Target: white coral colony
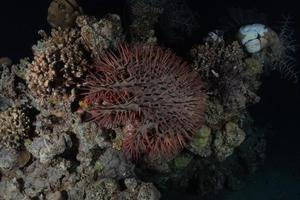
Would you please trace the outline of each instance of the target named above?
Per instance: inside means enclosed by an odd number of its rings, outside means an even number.
[[[265,25],[261,24],[250,24],[252,25],[247,25],[240,27],[238,34],[238,39],[240,43],[244,46],[247,52],[252,54],[258,52],[266,46],[267,41],[264,37],[265,35],[269,30]]]

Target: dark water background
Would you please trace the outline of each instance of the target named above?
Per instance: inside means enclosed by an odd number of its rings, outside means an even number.
[[[262,101],[249,109],[256,122],[262,124],[267,124],[272,128],[272,132],[267,137],[267,158],[265,166],[257,172],[255,176],[251,177],[249,181],[244,188],[238,191],[221,193],[216,199],[233,200],[261,200],[296,200],[300,199],[300,91],[300,83],[295,84],[287,80],[281,79],[279,74],[275,73],[270,76],[263,79],[263,84],[259,92]],[[6,56],[12,58],[15,63],[22,57],[31,56],[31,47],[39,38],[37,31],[41,29],[48,31],[51,30],[47,23],[47,9],[51,0],[9,0],[0,2],[0,57]],[[201,30],[204,34],[209,31],[214,29],[222,16],[226,15],[226,8],[234,7],[249,8],[254,8],[266,14],[271,25],[276,23],[281,20],[282,14],[290,14],[294,20],[295,39],[300,38],[300,6],[297,5],[297,1],[288,0],[282,1],[261,1],[257,0],[253,1],[212,1],[190,0],[188,2],[192,9],[196,11],[199,15]],[[121,14],[124,12],[124,1],[120,0],[81,0],[79,3],[87,14],[100,17],[109,12]],[[170,192],[162,199],[201,199],[197,197],[183,196],[174,192]],[[299,58],[299,50],[296,56]],[[297,70],[300,70],[298,62]]]

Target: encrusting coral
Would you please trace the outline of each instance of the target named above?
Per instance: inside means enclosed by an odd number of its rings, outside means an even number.
[[[163,155],[168,156],[174,154],[184,146],[201,126],[203,119],[205,96],[203,91],[201,79],[197,72],[192,70],[189,65],[170,51],[156,46],[138,45],[134,45],[130,47],[126,45],[120,45],[117,53],[109,52],[99,57],[95,64],[95,70],[88,78],[85,83],[85,102],[88,106],[88,112],[91,114],[90,119],[98,123],[99,126],[109,128],[124,125],[124,130],[123,149],[130,155],[137,157],[141,153],[147,153],[154,155]]]
[[[21,145],[22,145],[24,141],[23,140],[28,137],[28,134],[30,126],[30,120],[28,116],[26,114],[23,109],[19,108],[11,107],[13,108],[8,108],[6,111],[0,112],[0,146],[4,146],[13,148],[17,148]]]

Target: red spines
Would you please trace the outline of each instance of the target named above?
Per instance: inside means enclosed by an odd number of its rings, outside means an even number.
[[[164,156],[172,155],[182,149],[195,133],[201,126],[203,120],[205,96],[202,89],[202,83],[198,73],[193,71],[184,61],[168,50],[155,46],[136,45],[130,48],[125,45],[121,45],[116,53],[108,52],[97,59],[95,69],[86,80],[86,85],[85,101],[89,103],[91,119],[99,124],[100,126],[109,128],[119,126],[124,126],[124,136],[123,145],[125,152],[135,157],[142,153],[148,153],[153,155],[160,154]]]

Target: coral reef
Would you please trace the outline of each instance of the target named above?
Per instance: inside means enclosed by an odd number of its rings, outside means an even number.
[[[212,129],[205,125],[198,131],[200,132],[196,134],[195,138],[191,141],[189,150],[194,153],[201,156],[202,157],[207,157],[211,155],[212,153],[211,147],[210,147],[212,140]]]
[[[0,173],[1,177],[0,186],[0,199],[110,199],[115,195],[116,199],[151,199],[155,200],[160,198],[160,193],[152,184],[140,181],[134,173],[134,164],[127,160],[122,151],[113,149],[113,131],[100,128],[93,123],[83,123],[79,115],[79,111],[75,112],[79,106],[76,98],[81,98],[77,90],[86,76],[91,61],[107,49],[113,49],[122,39],[122,27],[119,15],[110,14],[99,20],[93,17],[83,16],[70,16],[59,22],[52,18],[53,26],[58,28],[52,30],[50,36],[41,30],[42,39],[33,46],[34,60],[22,59],[19,64],[11,65],[8,59],[2,59],[0,67],[0,126]],[[53,1],[51,8],[53,12],[62,1]],[[69,13],[62,13],[58,12],[56,17],[66,17]],[[127,184],[120,184],[124,180]],[[64,1],[69,4],[72,1]]]
[[[154,0],[150,1],[144,0],[129,0],[128,2],[129,12],[129,18],[130,24],[129,29],[132,42],[141,42],[145,43],[154,44],[157,42],[157,38],[155,34],[155,27],[158,21],[159,16],[161,15],[163,11],[163,7],[162,6],[166,0],[161,1],[159,0]]]
[[[20,107],[28,102],[28,99],[26,95],[27,91],[27,89],[23,81],[22,81],[25,75],[25,68],[28,63],[27,59],[21,59],[19,64],[10,65],[10,62],[7,62],[0,65],[0,103],[0,110],[6,110],[3,108],[14,107]]]
[[[246,134],[245,133],[242,129],[238,127],[238,125],[232,122],[227,122],[222,133],[217,133],[215,137],[214,144],[213,143],[215,153],[218,160],[221,160],[226,158],[233,153],[234,148],[239,146],[245,139]]]
[[[41,163],[47,163],[51,161],[55,156],[64,153],[67,148],[71,148],[72,144],[72,142],[70,136],[66,134],[58,133],[60,134],[54,135],[56,134],[51,134],[51,136],[47,135],[44,135],[40,137],[35,137],[32,142],[29,143],[31,144],[26,144],[26,147],[29,152],[36,158],[38,158]]]
[[[272,71],[278,71],[283,78],[297,82],[298,80],[298,73],[295,67],[296,61],[295,57],[296,48],[296,44],[294,39],[294,35],[293,31],[291,27],[291,19],[288,17],[284,19],[279,31],[276,32],[270,28],[268,28],[268,32],[265,34],[264,48],[260,53],[253,55],[253,57],[260,60],[264,65],[264,69],[268,74]]]
[[[41,38],[32,48],[34,58],[26,58],[15,64],[8,58],[0,58],[0,199],[45,199],[58,200],[118,199],[157,200],[161,198],[160,190],[192,191],[200,194],[201,198],[216,193],[225,188],[236,189],[242,186],[248,175],[254,173],[264,161],[266,148],[265,131],[256,125],[246,109],[260,100],[257,92],[261,84],[260,77],[268,72],[268,68],[272,65],[287,75],[294,74],[290,67],[290,56],[294,48],[287,24],[278,33],[266,24],[260,15],[251,20],[247,15],[253,15],[252,11],[244,11],[245,19],[230,20],[233,25],[227,24],[227,28],[210,31],[201,43],[194,43],[199,40],[199,27],[197,17],[184,1],[154,0],[129,0],[126,4],[124,15],[101,13],[101,19],[85,14],[75,0],[52,0],[48,10],[48,21],[52,28],[51,32],[40,31]],[[181,45],[190,49],[189,38],[197,36],[190,51],[181,50]],[[171,46],[173,50],[160,47],[161,44]]]
[[[182,0],[167,0],[164,4],[162,13],[159,18],[158,29],[160,34],[159,39],[163,41],[169,46],[173,48],[179,48],[183,46],[183,44],[190,43],[192,37],[198,34],[198,29],[200,28],[199,21],[199,16],[188,6],[186,1]]]
[[[80,16],[76,19],[77,25],[71,28],[60,29],[60,27],[56,29],[52,29],[50,37],[44,31],[40,31],[42,38],[33,48],[34,59],[28,66],[26,70],[26,80],[35,106],[41,109],[57,114],[57,112],[66,112],[74,101],[77,90],[81,85],[82,81],[86,75],[93,56],[99,56],[94,54],[95,52],[100,53],[100,51],[112,47],[121,40],[122,30],[119,16],[115,15],[109,15],[99,21],[92,17]]]
[[[134,157],[138,157],[140,153],[148,153],[154,155],[172,155],[186,145],[187,141],[191,139],[197,129],[201,126],[203,117],[205,96],[203,91],[201,79],[188,65],[169,51],[155,46],[148,46],[138,45],[131,47],[122,44],[117,53],[108,53],[100,57],[96,62],[95,73],[89,76],[86,82],[86,96],[84,100],[88,105],[88,111],[91,116],[89,119],[94,121],[101,127],[109,128],[124,125],[124,135],[123,146],[125,151]]]
[[[30,153],[25,150],[15,149],[8,147],[1,146],[0,149],[0,169],[1,171],[6,173],[10,171],[14,171],[25,166],[30,160],[32,158]]]
[[[146,180],[154,182],[160,190],[170,190],[171,187],[174,191],[188,192],[192,191],[197,193],[202,197],[209,197],[217,193],[225,188],[236,189],[243,186],[249,175],[255,173],[258,168],[264,163],[266,143],[264,136],[264,131],[253,128],[253,121],[247,117],[242,127],[238,127],[237,124],[230,122],[224,128],[222,133],[219,133],[218,139],[215,140],[213,137],[208,146],[202,147],[201,145],[197,146],[197,140],[201,142],[206,140],[203,134],[203,139],[197,136],[195,138],[196,141],[192,141],[188,151],[183,152],[168,163],[168,170],[160,171],[157,167],[161,165],[156,162],[155,166],[147,165],[143,172],[138,173],[139,176],[143,175]],[[196,150],[207,150],[206,148],[210,148],[211,154],[208,155]],[[235,148],[234,154],[232,151],[230,156],[220,155],[223,153],[227,153],[233,149]],[[201,132],[205,133],[210,131],[207,127],[203,126]],[[217,149],[215,148],[214,144],[218,140],[219,142]],[[237,144],[243,141],[239,146],[232,147],[231,144],[239,145]],[[215,157],[215,150],[217,150],[219,157]],[[242,136],[242,140],[238,139]],[[238,137],[233,136],[238,134]],[[200,147],[199,149],[195,148]]]
[[[37,45],[33,47],[34,59],[32,63],[28,67],[26,74],[26,79],[29,88],[32,92],[34,96],[42,102],[47,101],[52,97],[55,101],[58,96],[62,96],[71,93],[71,89],[79,86],[81,78],[83,77],[87,70],[88,66],[88,62],[85,58],[87,52],[84,48],[83,42],[78,31],[74,29],[68,29],[64,30],[59,29],[55,30],[52,30],[50,38],[43,32],[39,33],[44,37]]]
[[[290,16],[284,16],[281,25],[274,29],[269,26],[267,18],[264,14],[252,9],[231,8],[229,11],[229,16],[222,18],[222,30],[232,35],[232,31],[237,31],[237,38],[244,47],[248,53],[253,54],[252,57],[259,60],[263,64],[265,73],[269,73],[273,71],[279,72],[283,78],[297,82],[298,80],[298,73],[295,67],[296,61],[295,57],[296,43],[294,39],[294,32],[292,26],[292,21]]]
[[[83,15],[84,16],[79,16],[76,20],[77,25],[81,28],[80,32],[81,36],[85,42],[86,47],[90,50],[93,56],[96,57],[100,55],[103,51],[107,49],[116,47],[118,43],[122,42],[122,31],[121,20],[119,16],[115,14],[108,14],[107,16],[98,21],[96,18]]]
[[[74,26],[77,17],[83,12],[82,9],[75,0],[53,0],[50,4],[48,8],[48,13],[47,20],[51,27],[56,28],[60,27],[63,28],[69,28],[73,26]]]
[[[262,24],[250,24],[252,25],[247,25],[240,27],[238,34],[238,38],[240,42],[245,48],[248,53],[256,53],[260,51],[264,48],[265,48],[268,43],[267,36],[271,31],[264,25]]]
[[[0,112],[0,147],[3,146],[7,147],[18,148],[24,143],[24,139],[28,137],[29,133],[30,124],[30,120],[26,113],[20,108],[8,108],[8,109],[2,112]]]
[[[251,86],[254,84],[252,76],[257,76],[256,72],[253,74],[249,74],[248,66],[244,63],[245,55],[241,47],[237,42],[234,42],[228,45],[223,43],[217,44],[213,44],[205,43],[204,45],[200,45],[192,49],[191,53],[194,61],[194,67],[201,75],[205,83],[211,97],[219,99],[224,108],[232,112],[238,112],[246,108],[247,104],[252,103],[256,103],[259,99],[255,94]]]
[[[1,57],[0,60],[0,65],[4,65],[8,66],[12,64],[12,62],[10,58],[6,57]]]

